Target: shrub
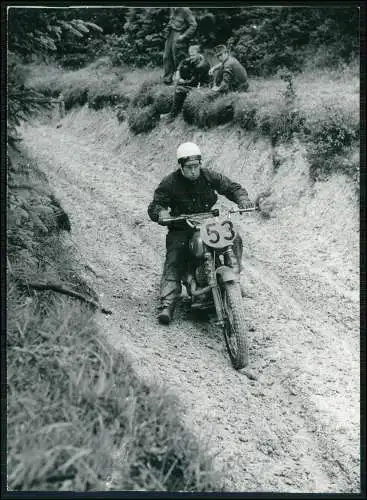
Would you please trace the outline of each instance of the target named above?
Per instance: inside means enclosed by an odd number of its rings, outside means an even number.
[[[347,160],[345,156],[353,145],[359,138],[359,125],[358,118],[355,113],[349,112],[342,108],[334,105],[324,104],[318,115],[314,117],[310,117],[306,125],[306,136],[309,142],[308,149],[308,157],[310,165],[310,175],[313,180],[326,178],[333,172],[341,171],[355,178],[357,169],[355,161]]]
[[[174,87],[167,86],[160,84],[151,89],[152,94],[153,104],[158,114],[163,114],[168,113],[171,109],[173,103],[174,91]]]
[[[156,127],[159,121],[160,117],[154,105],[149,105],[142,108],[130,108],[128,119],[128,124],[131,131],[135,134],[145,133],[150,131]]]
[[[330,150],[324,143],[312,144],[312,143],[308,146],[307,153],[309,164],[309,172],[311,180],[326,180],[334,173],[342,173],[348,175],[354,182],[358,183],[360,163],[358,154],[353,154],[354,151],[359,152],[358,143],[353,147],[346,148],[341,152],[330,152]]]
[[[235,98],[233,94],[227,94],[229,95],[219,96],[208,104],[208,105],[203,111],[201,115],[201,119],[202,123],[205,128],[209,128],[228,123],[232,121],[234,117],[234,104]]]
[[[103,80],[99,82],[95,82],[88,90],[88,94],[87,98],[88,106],[92,109],[98,110],[103,108],[107,106],[114,106],[118,104],[126,106],[129,104],[130,100],[129,96],[125,95],[122,91],[116,78],[113,78],[109,80]]]
[[[128,111],[128,123],[131,130],[136,134],[149,131],[156,127],[160,118],[160,114],[168,113],[172,107],[174,91],[174,87],[168,87],[160,83],[160,78],[154,78],[143,82],[136,93],[131,100],[131,105]],[[123,109],[118,113],[118,121],[124,121],[126,115]]]
[[[132,102],[133,107],[141,107],[152,105],[154,101],[154,87],[160,83],[160,78],[151,78],[153,79],[146,80],[142,83],[137,91],[133,97]]]
[[[346,147],[350,146],[353,141],[359,137],[359,122],[354,113],[346,113],[344,109],[335,105],[325,104],[316,118],[312,118],[308,121],[306,133],[315,144],[322,144],[324,149],[330,153],[339,153]]]
[[[267,108],[261,108],[258,112],[256,116],[257,127],[262,134],[269,136],[273,146],[282,142],[287,142],[293,137],[294,133],[298,133],[303,131],[305,120],[303,113],[299,110],[285,105],[274,105]]]
[[[82,106],[87,103],[88,97],[88,87],[86,83],[84,87],[84,85],[70,86],[64,89],[62,93],[64,97],[65,109],[67,111],[74,107],[78,106]]]
[[[219,112],[220,106],[214,107],[211,116],[209,108],[213,100],[219,97],[209,89],[202,89],[198,90],[194,89],[188,94],[183,106],[182,112],[184,120],[189,124],[194,124],[201,128],[206,128],[210,115],[214,121],[215,111]]]
[[[246,130],[254,130],[257,125],[256,117],[259,104],[257,100],[249,93],[244,94],[240,94],[234,102],[234,114],[233,121],[237,124],[242,128]]]

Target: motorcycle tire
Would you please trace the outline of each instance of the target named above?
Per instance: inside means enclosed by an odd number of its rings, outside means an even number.
[[[245,367],[248,363],[248,348],[247,327],[243,309],[241,291],[239,283],[224,283],[222,290],[223,306],[225,310],[224,335],[227,348],[233,367],[237,370]]]

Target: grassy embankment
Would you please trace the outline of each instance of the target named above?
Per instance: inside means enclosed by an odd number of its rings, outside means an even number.
[[[350,176],[354,181],[358,181],[359,158],[356,152],[359,148],[359,68],[355,65],[334,70],[309,69],[298,75],[291,75],[286,72],[270,79],[252,78],[249,93],[237,94],[233,93],[213,100],[206,89],[192,91],[184,104],[182,116],[185,122],[205,130],[224,124],[230,123],[245,131],[254,132],[261,136],[269,137],[273,146],[287,142],[297,135],[306,146],[309,165],[309,173],[312,180],[324,179],[334,172],[341,172]],[[159,70],[146,71],[142,70],[130,71],[109,66],[107,60],[102,60],[80,70],[66,72],[53,67],[33,66],[28,83],[48,95],[57,96],[61,91],[64,95],[66,110],[87,104],[90,109],[113,108],[119,123],[127,120],[130,130],[135,134],[149,132],[159,123],[160,115],[169,112],[174,89],[161,84]]]
[[[210,454],[181,423],[179,402],[162,387],[142,383],[135,375],[127,355],[114,350],[97,328],[94,316],[96,308],[93,304],[48,289],[49,283],[75,291],[95,302],[99,299],[79,276],[77,258],[67,233],[70,229],[69,219],[50,190],[46,177],[37,166],[22,154],[17,154],[12,160],[9,170],[8,223],[8,320],[7,331],[8,421],[7,433],[8,451],[8,490],[107,490],[106,481],[113,477],[112,489],[123,490],[201,491],[220,490],[220,478],[213,476]],[[119,466],[113,460],[113,452],[120,449]],[[35,289],[39,284],[47,286],[43,291]]]

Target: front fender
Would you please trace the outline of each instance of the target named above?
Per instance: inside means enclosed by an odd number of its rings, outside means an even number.
[[[228,282],[238,282],[240,281],[238,273],[237,273],[231,268],[227,266],[221,266],[216,269],[216,273],[219,281],[223,283]]]

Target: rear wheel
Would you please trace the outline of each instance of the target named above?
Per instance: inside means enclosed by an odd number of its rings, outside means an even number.
[[[222,288],[223,292],[223,305],[225,310],[224,327],[224,334],[227,347],[234,368],[238,370],[245,367],[248,363],[248,350],[247,327],[243,309],[240,285],[239,283],[225,283]]]

